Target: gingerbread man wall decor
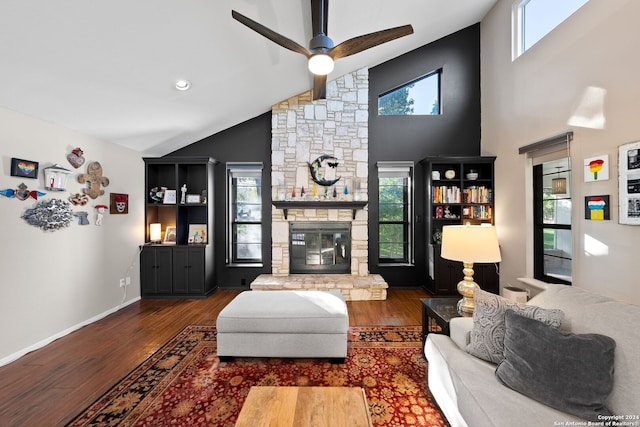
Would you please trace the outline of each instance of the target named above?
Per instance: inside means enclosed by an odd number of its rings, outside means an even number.
[[[94,199],[104,194],[104,190],[100,188],[101,185],[105,187],[109,185],[109,179],[103,176],[103,171],[99,162],[93,162],[88,164],[87,169],[87,173],[78,175],[77,179],[79,183],[88,183],[88,188],[81,189],[83,193]]]

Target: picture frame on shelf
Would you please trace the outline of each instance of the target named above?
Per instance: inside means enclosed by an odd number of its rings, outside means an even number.
[[[186,204],[200,204],[201,202],[201,196],[198,194],[187,194],[186,197]]]
[[[188,244],[207,244],[207,224],[189,224],[188,240]]]
[[[167,226],[165,230],[165,234],[163,242],[165,244],[176,244],[176,227],[174,226]]]
[[[168,189],[164,191],[163,203],[166,204],[176,204],[176,190],[174,189]]]
[[[619,159],[618,163],[619,173],[619,223],[627,225],[640,225],[640,141],[619,145]]]
[[[11,166],[10,175],[23,178],[37,179],[38,173],[39,163],[34,161],[27,160],[15,158],[11,158]]]

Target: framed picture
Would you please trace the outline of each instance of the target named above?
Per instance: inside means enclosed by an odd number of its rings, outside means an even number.
[[[114,193],[110,193],[110,214],[128,214],[128,194]]]
[[[168,244],[175,244],[176,242],[176,227],[174,226],[167,226],[165,232],[164,240],[163,243]]]
[[[610,220],[609,195],[599,195],[597,196],[585,196],[585,219],[590,220]]]
[[[197,204],[201,203],[201,199],[199,194],[187,194],[186,197],[186,203],[189,204]]]
[[[37,179],[38,175],[38,162],[20,159],[16,158],[11,158],[11,170],[10,175],[25,178]]]
[[[602,156],[592,157],[584,160],[584,182],[604,181],[609,179],[609,155],[600,155]]]
[[[163,199],[163,203],[166,204],[176,204],[176,190],[167,189],[164,193]]]
[[[619,147],[619,224],[640,225],[640,142],[625,143]]]
[[[206,224],[189,224],[188,243],[191,244],[207,244],[207,228]]]

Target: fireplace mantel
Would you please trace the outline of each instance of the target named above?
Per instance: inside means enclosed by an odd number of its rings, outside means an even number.
[[[341,200],[332,201],[326,200],[328,201],[273,201],[272,204],[278,209],[282,209],[284,214],[284,219],[287,220],[288,209],[348,209],[353,211],[353,219],[355,220],[357,210],[362,209],[367,205],[368,201],[339,201]]]

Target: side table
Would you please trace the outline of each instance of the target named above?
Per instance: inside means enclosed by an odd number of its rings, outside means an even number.
[[[449,335],[449,323],[452,318],[461,317],[471,317],[472,313],[459,313],[457,309],[457,304],[460,298],[426,298],[420,300],[422,304],[422,336],[424,342],[429,333],[439,333]]]

